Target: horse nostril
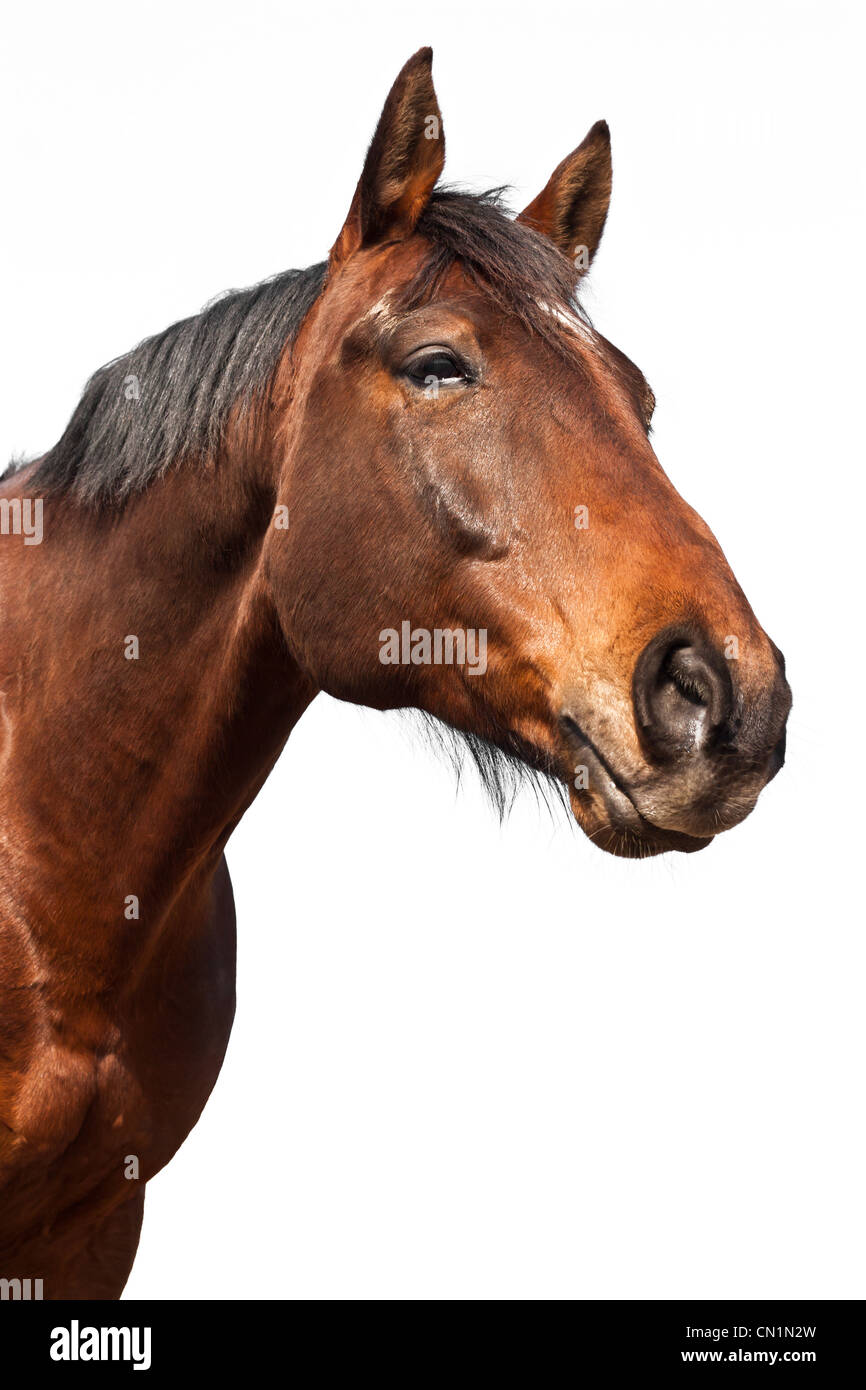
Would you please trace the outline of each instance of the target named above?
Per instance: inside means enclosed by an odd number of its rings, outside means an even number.
[[[679,630],[666,630],[651,641],[638,658],[633,679],[633,697],[638,728],[643,739],[656,755],[670,758],[704,748],[729,719],[732,707],[732,684],[726,664],[699,636]]]

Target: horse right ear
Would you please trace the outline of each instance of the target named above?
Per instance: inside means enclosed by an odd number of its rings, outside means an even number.
[[[516,220],[531,226],[548,237],[566,257],[574,261],[581,272],[587,271],[600,242],[610,202],[612,175],[609,129],[605,121],[599,121],[591,129],[580,145],[557,167],[544,189],[523,211]]]
[[[431,76],[432,49],[423,47],[403,67],[390,91],[378,123],[345,224],[331,252],[329,266],[334,269],[360,249],[392,241],[401,241],[412,234],[444,166],[444,136],[441,116]]]

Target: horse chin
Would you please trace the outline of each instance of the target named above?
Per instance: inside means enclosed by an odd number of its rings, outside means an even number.
[[[668,852],[693,853],[705,848],[711,843],[713,835],[697,836],[656,826],[647,820],[629,802],[629,810],[624,813],[622,808],[599,803],[585,793],[572,790],[570,796],[572,811],[576,820],[593,844],[610,854],[623,858],[644,859]]]
[[[658,825],[641,812],[625,784],[612,770],[611,766],[579,725],[567,716],[564,726],[570,761],[578,759],[589,779],[585,786],[569,788],[570,803],[575,818],[592,842],[605,851],[620,857],[642,859],[668,852],[693,853],[708,846],[713,837],[712,833],[692,833]]]

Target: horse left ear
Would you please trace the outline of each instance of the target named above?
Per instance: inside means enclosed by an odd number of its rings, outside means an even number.
[[[517,221],[531,226],[548,236],[562,253],[584,270],[588,269],[600,242],[606,219],[611,195],[612,171],[609,130],[606,121],[599,121],[591,129],[580,145],[557,167],[544,189],[518,216]]]
[[[379,120],[345,224],[330,254],[331,268],[342,263],[360,249],[390,241],[400,241],[412,234],[444,166],[444,138],[441,115],[432,80],[432,49],[422,47],[403,67],[392,87]]]

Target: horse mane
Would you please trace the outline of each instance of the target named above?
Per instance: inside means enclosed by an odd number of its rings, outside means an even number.
[[[72,491],[89,503],[119,503],[145,489],[183,456],[211,456],[218,450],[229,413],[238,400],[251,407],[271,378],[288,339],[292,339],[323,286],[326,266],[322,264],[282,273],[250,288],[221,295],[196,315],[183,319],[97,370],[88,382],[62,437],[38,464],[31,485],[50,494]]]
[[[216,456],[229,414],[236,405],[251,411],[265,396],[286,344],[293,341],[326,280],[325,262],[304,269],[285,271],[250,288],[223,294],[196,315],[183,319],[97,370],[88,382],[62,437],[37,464],[31,485],[49,494],[72,492],[88,504],[117,506],[149,486],[183,458]],[[435,190],[417,229],[430,244],[430,256],[400,296],[403,307],[413,307],[431,297],[454,261],[460,261],[471,281],[505,311],[517,316],[528,330],[553,343],[562,336],[548,306],[558,304],[582,315],[576,301],[577,271],[543,236],[511,220],[503,206],[501,188],[477,195],[443,187]]]

